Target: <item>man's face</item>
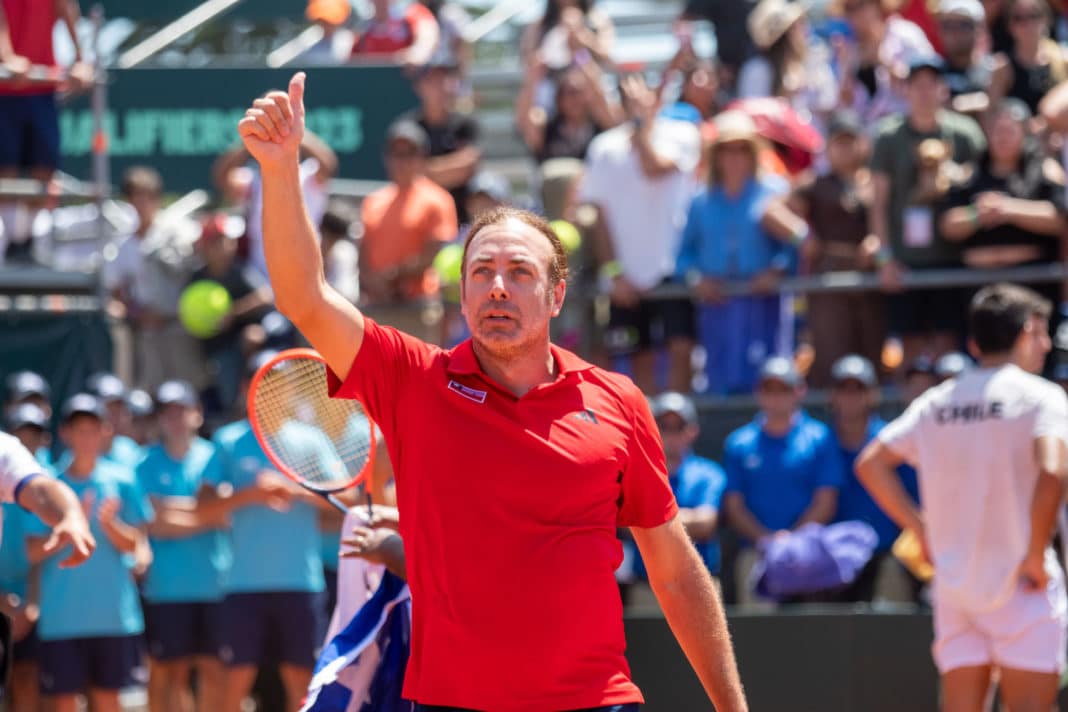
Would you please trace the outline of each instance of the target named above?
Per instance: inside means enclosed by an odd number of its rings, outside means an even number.
[[[423,164],[423,156],[421,150],[414,144],[405,140],[395,140],[388,143],[385,159],[386,169],[391,181],[401,184],[410,183],[421,171]]]
[[[1042,371],[1046,356],[1052,348],[1052,343],[1049,333],[1048,319],[1037,316],[1032,316],[1025,326],[1023,331],[1017,341],[1015,349],[1015,360],[1018,366],[1031,373],[1037,374]]]
[[[75,458],[96,457],[101,451],[111,430],[110,426],[94,416],[88,415],[76,415],[61,428],[60,434],[63,441],[71,451]]]
[[[780,381],[768,379],[758,385],[756,396],[759,407],[770,418],[782,418],[792,416],[797,410],[800,404],[802,392],[800,388],[794,387]]]
[[[846,380],[841,382],[834,384],[831,390],[831,407],[836,416],[841,419],[850,420],[866,417],[870,412],[872,405],[871,391],[861,382],[854,380]]]
[[[679,461],[690,450],[699,432],[697,427],[688,423],[677,413],[670,412],[664,414],[657,419],[657,423],[663,444],[666,457],[668,461]]]
[[[474,341],[487,352],[499,358],[510,360],[548,341],[550,320],[559,314],[566,290],[564,280],[550,285],[549,268],[553,255],[552,247],[548,239],[536,229],[512,217],[501,224],[486,226],[473,238],[468,247],[461,286],[461,307]]]
[[[438,107],[448,104],[451,98],[453,87],[455,83],[452,72],[446,68],[434,68],[426,71],[415,83],[415,90],[423,104]]]
[[[137,190],[132,193],[129,197],[129,201],[136,212],[140,221],[143,223],[151,222],[160,209],[161,199],[159,195],[151,191]]]
[[[202,423],[202,419],[199,409],[174,403],[160,407],[157,418],[160,434],[164,440],[177,440],[190,437],[196,433]]]
[[[906,85],[906,95],[910,106],[913,112],[932,113],[943,107],[948,96],[945,84],[941,77],[936,71],[928,69],[921,69],[908,79]]]
[[[943,44],[945,56],[958,64],[968,63],[975,49],[978,32],[978,28],[975,22],[966,16],[956,14],[941,16],[938,21],[939,35]]]
[[[24,425],[13,430],[12,433],[26,449],[33,453],[43,447],[47,446],[49,439],[46,431],[34,425]]]

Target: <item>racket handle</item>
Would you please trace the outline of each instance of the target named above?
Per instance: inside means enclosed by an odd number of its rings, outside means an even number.
[[[348,507],[333,495],[329,493],[321,492],[320,493],[327,501],[344,514],[348,514]]]
[[[373,520],[373,504],[372,495],[369,489],[366,493],[366,497],[368,514],[368,519],[369,525]]]

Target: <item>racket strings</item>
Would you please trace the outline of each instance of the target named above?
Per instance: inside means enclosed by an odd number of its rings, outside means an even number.
[[[373,451],[374,427],[358,400],[330,399],[326,386],[325,364],[315,359],[302,357],[279,361],[263,374],[256,387],[252,412],[269,449],[297,477],[312,487],[323,490],[336,490],[351,486],[364,479],[364,471]]]

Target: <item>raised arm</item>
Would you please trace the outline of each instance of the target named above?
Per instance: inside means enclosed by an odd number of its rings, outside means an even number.
[[[323,271],[322,257],[302,194],[299,167],[300,148],[305,128],[304,92],[305,76],[301,71],[291,79],[288,92],[274,91],[255,101],[237,127],[247,150],[259,162],[263,185],[263,241],[266,260],[277,308],[291,320],[339,377],[344,378],[361,346],[364,333],[364,320],[357,308],[327,283]]]

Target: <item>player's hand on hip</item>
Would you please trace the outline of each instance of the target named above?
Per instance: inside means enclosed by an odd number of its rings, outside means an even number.
[[[305,114],[303,101],[305,77],[304,72],[297,72],[290,81],[288,91],[273,90],[255,101],[238,124],[238,131],[247,150],[264,168],[296,163],[304,133]]]
[[[1022,562],[1019,568],[1019,577],[1025,587],[1030,590],[1037,591],[1045,590],[1049,582],[1049,575],[1046,570],[1045,563],[1045,551],[1036,553],[1029,553]]]

